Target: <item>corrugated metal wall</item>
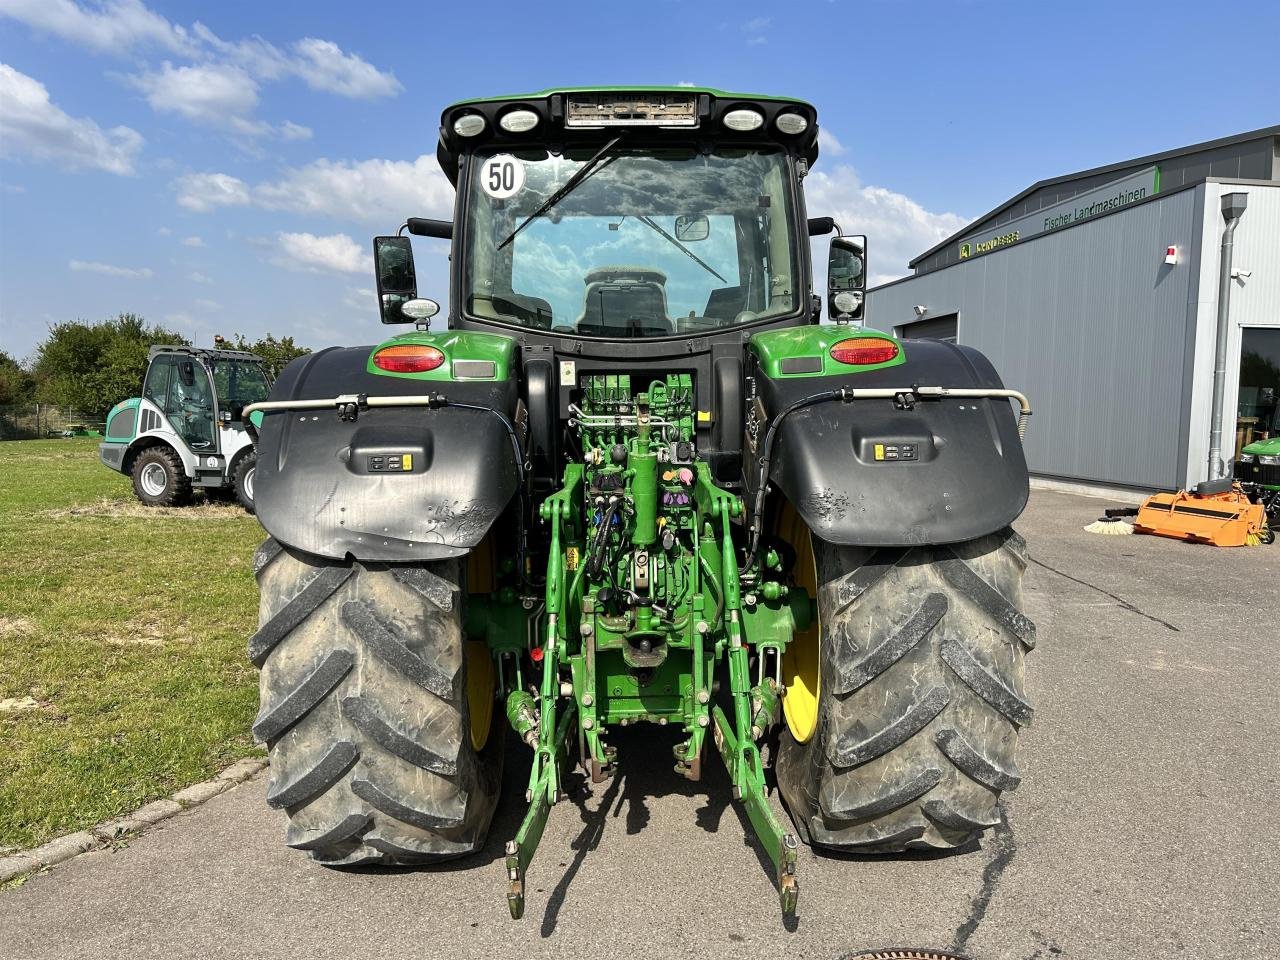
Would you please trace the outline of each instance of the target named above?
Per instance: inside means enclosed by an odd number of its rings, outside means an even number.
[[[927,306],[929,316],[958,313],[958,342],[983,350],[1008,384],[1029,394],[1035,411],[1027,441],[1028,462],[1037,474],[1119,485],[1174,488],[1180,484],[1186,462],[1185,387],[1197,285],[1201,188],[1181,191],[934,272],[872,291],[868,298],[868,326],[888,331],[917,319],[913,306]],[[1170,267],[1163,262],[1169,244],[1181,248],[1181,262]]]

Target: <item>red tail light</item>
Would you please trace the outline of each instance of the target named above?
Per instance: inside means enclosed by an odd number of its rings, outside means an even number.
[[[445,357],[439,349],[428,345],[401,344],[382,348],[373,355],[373,364],[380,369],[396,373],[418,373],[434,370],[443,364]]]
[[[840,363],[852,365],[867,365],[884,363],[893,360],[899,355],[900,347],[895,341],[879,337],[857,337],[839,341],[830,348],[830,356]]]

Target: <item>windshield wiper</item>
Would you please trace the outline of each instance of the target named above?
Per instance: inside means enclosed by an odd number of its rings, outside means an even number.
[[[525,229],[532,221],[542,216],[562,200],[595,172],[616,157],[609,157],[605,164],[600,161],[623,139],[620,135],[607,143],[594,155],[561,187],[550,196],[522,222],[496,248],[501,250],[511,243],[519,233]]]
[[[686,255],[722,282],[728,283],[727,279],[689,249],[675,237],[669,233],[650,217],[646,216],[639,216],[635,218],[657,232]]]

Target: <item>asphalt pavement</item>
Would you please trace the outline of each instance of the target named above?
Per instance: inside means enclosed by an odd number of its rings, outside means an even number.
[[[527,916],[513,922],[506,911],[502,846],[518,825],[526,762],[516,742],[508,749],[507,792],[483,854],[434,869],[327,871],[282,845],[283,815],[266,807],[263,775],[155,827],[118,850],[87,854],[0,894],[0,958],[303,958],[598,957],[840,957],[877,946],[957,947],[976,960],[1272,957],[1280,923],[1280,698],[1279,545],[1226,551],[1139,536],[1103,537],[1081,532],[1105,502],[1038,490],[1019,525],[1033,557],[1026,581],[1027,612],[1038,622],[1039,644],[1028,660],[1030,695],[1038,711],[1021,744],[1022,785],[1004,803],[1005,822],[979,846],[955,855],[840,859],[801,848],[799,916],[784,926],[772,886],[714,759],[702,783],[689,784],[670,771],[670,735],[656,729],[619,731],[622,772],[584,798],[554,807],[529,879]]]

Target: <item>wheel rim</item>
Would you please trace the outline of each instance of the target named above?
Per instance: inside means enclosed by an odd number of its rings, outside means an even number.
[[[164,493],[168,485],[168,473],[160,463],[152,462],[143,467],[140,477],[140,485],[146,494],[153,497],[158,497]]]
[[[254,479],[256,470],[256,466],[250,466],[245,473],[243,482],[243,486],[248,499],[251,501],[254,499]]]
[[[488,646],[482,641],[471,640],[466,642],[467,670],[467,694],[470,722],[470,736],[473,749],[480,750],[487,743],[491,726],[494,703],[494,666]]]
[[[796,558],[793,574],[797,587],[804,589],[815,602],[814,615],[807,629],[796,632],[784,651],[782,659],[783,682],[787,694],[782,698],[783,713],[792,736],[800,743],[807,743],[817,729],[820,691],[820,648],[821,626],[817,610],[818,580],[811,532],[797,512],[787,503],[778,526],[779,535],[796,550]]]

